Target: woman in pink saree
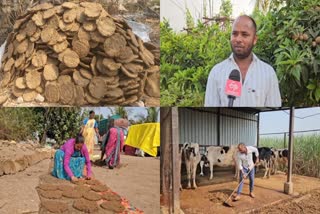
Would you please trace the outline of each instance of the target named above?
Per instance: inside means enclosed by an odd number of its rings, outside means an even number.
[[[112,169],[120,164],[120,154],[123,149],[124,143],[124,133],[123,128],[128,127],[128,123],[127,120],[121,119],[118,120],[116,120],[113,127],[109,129],[109,134],[105,147],[105,157],[106,155],[105,161],[110,170],[111,169]]]
[[[122,128],[116,127],[114,127],[110,129],[109,133],[109,137],[108,142],[105,149],[106,158],[105,160],[108,167],[109,165],[109,169],[113,169],[115,167],[119,164],[120,164],[120,153],[123,149],[124,143],[124,136]]]

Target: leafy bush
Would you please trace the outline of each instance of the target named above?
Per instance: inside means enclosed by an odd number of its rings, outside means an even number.
[[[82,123],[81,123],[84,118],[81,113],[81,109],[77,107],[70,108],[43,108],[42,110],[44,114],[44,119],[42,124],[43,126],[43,131],[41,132],[42,136],[42,141],[44,142],[47,135],[51,138],[55,139],[58,144],[61,145],[68,139],[76,137],[80,130]]]
[[[67,139],[74,137],[80,132],[81,122],[83,119],[80,108],[42,108],[0,108],[0,139],[14,140],[18,141],[21,140],[32,139],[36,137],[34,133],[39,133],[39,137],[44,143],[47,136],[56,140],[59,145],[63,144]]]
[[[221,31],[217,24],[208,27],[198,23],[198,26],[189,33],[175,33],[170,27],[167,21],[160,24],[161,32],[161,106],[168,106],[176,105],[181,106],[202,106],[204,102],[203,99],[208,75],[213,66],[228,57],[231,52],[229,41],[231,27],[229,25],[225,31]]]
[[[296,106],[305,106],[318,105],[320,101],[320,83],[319,79],[320,53],[320,6],[317,0],[287,1],[279,0],[270,6],[269,12],[263,13],[256,10],[253,14],[258,26],[258,41],[254,49],[259,58],[268,63],[275,68],[280,84],[280,88],[283,106],[295,105]],[[227,58],[231,52],[230,45],[230,35],[231,29],[230,24],[223,29],[216,23],[210,26],[206,26],[200,23],[188,33],[176,33],[170,27],[168,22],[164,21],[161,25],[161,106],[175,105],[180,106],[203,106],[204,97],[206,84],[209,72],[213,66]]]
[[[264,16],[258,13],[255,17],[261,25],[259,33],[260,39],[255,50],[261,58],[272,64],[276,71],[280,84],[280,88],[284,105],[307,106],[319,104],[320,98],[319,69],[320,61],[320,6],[318,2],[313,0],[305,0],[301,1],[290,1],[290,3],[280,9],[274,8]]]
[[[32,108],[0,108],[0,139],[11,140],[22,140],[33,139],[33,133],[41,128],[38,122],[41,120],[42,116],[41,114],[34,112]]]

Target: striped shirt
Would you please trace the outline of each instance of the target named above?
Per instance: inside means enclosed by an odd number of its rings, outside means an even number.
[[[276,74],[273,68],[269,65],[260,60],[254,53],[253,55],[253,59],[249,67],[244,81],[242,84],[242,89],[241,96],[236,98],[234,101],[233,106],[238,107],[242,106],[259,107],[281,107],[281,100],[278,81]],[[209,75],[206,89],[205,100],[205,106],[217,106],[228,107],[228,97],[225,93],[225,85],[227,81],[232,70],[236,69],[240,71],[239,67],[236,63],[233,57],[232,53],[229,58],[218,64],[214,66]],[[241,71],[240,73],[240,80],[242,83]]]
[[[254,152],[257,158],[259,157],[259,153],[258,149],[252,146],[246,146],[247,150],[247,153],[241,153],[238,151],[237,159],[239,170],[242,170],[243,168],[250,169],[254,166],[253,159],[253,154]]]

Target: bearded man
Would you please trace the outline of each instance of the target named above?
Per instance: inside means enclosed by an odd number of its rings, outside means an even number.
[[[278,80],[274,69],[269,65],[258,58],[252,51],[253,47],[257,43],[256,24],[252,17],[245,15],[241,15],[233,22],[230,44],[231,42],[232,54],[226,60],[214,66],[209,75],[207,83],[205,98],[205,106],[209,107],[210,106],[227,107],[229,100],[228,96],[225,92],[226,84],[230,74],[235,69],[240,71],[240,83],[242,88],[240,97],[236,97],[233,104],[234,107],[281,107],[281,100]]]

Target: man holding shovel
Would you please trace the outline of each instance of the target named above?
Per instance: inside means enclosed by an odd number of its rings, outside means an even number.
[[[240,200],[240,195],[242,191],[244,180],[248,177],[249,177],[249,181],[250,197],[254,198],[255,196],[253,192],[254,183],[255,169],[254,170],[255,165],[259,162],[259,154],[258,149],[252,146],[247,146],[243,143],[238,144],[238,148],[237,163],[239,168],[240,174],[240,181],[237,193],[234,198],[235,202],[236,201]],[[255,163],[253,161],[253,153],[255,153],[256,159]]]

